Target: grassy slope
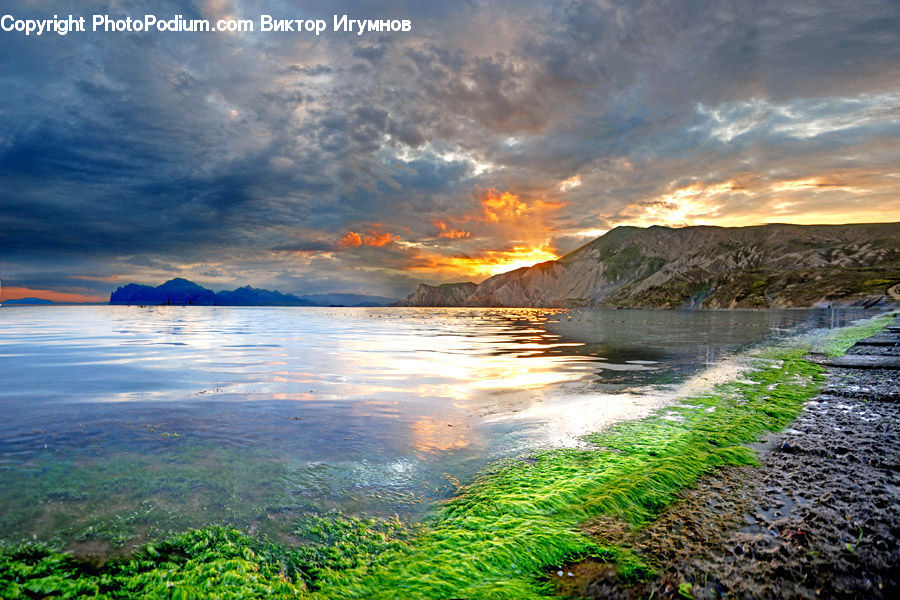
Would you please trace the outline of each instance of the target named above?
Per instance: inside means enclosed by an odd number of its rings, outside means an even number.
[[[778,431],[797,416],[804,401],[818,393],[823,369],[804,359],[807,345],[774,349],[758,356],[744,380],[721,385],[711,394],[686,399],[644,420],[625,423],[589,437],[595,449],[547,451],[485,475],[441,509],[431,522],[412,532],[399,522],[311,517],[299,529],[312,543],[293,550],[249,538],[232,529],[212,528],[192,531],[163,543],[147,546],[130,559],[94,568],[44,546],[28,544],[0,549],[0,598],[64,597],[153,598],[299,598],[537,598],[550,591],[542,576],[543,570],[589,554],[614,561],[625,575],[638,577],[652,569],[622,547],[606,546],[581,534],[577,525],[590,517],[609,515],[638,526],[651,520],[684,488],[709,469],[728,464],[752,464],[755,456],[745,445],[767,431]],[[820,344],[822,351],[834,355],[885,326],[891,319],[883,316],[864,325],[845,329]]]

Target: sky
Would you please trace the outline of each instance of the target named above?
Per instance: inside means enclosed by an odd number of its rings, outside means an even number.
[[[401,297],[422,282],[480,281],[493,274],[563,255],[618,225],[753,225],[771,222],[808,224],[900,221],[900,3],[891,0],[734,2],[683,0],[559,2],[507,0],[445,2],[418,0],[309,2],[218,0],[190,2],[48,2],[11,0],[0,11],[17,19],[86,16],[88,32],[34,36],[0,30],[0,275],[4,298],[32,296],[63,300],[105,300],[116,287],[131,282],[157,285],[173,277],[185,277],[217,291],[247,284],[292,293],[352,292]],[[90,32],[91,14],[254,20],[255,32]],[[334,14],[360,19],[409,19],[411,31],[332,32]],[[259,32],[263,13],[279,18],[326,20],[326,32]]]

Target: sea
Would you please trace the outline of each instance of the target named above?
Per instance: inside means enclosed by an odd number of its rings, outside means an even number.
[[[640,418],[735,373],[748,350],[813,330],[836,327],[869,315],[862,310],[592,310],[449,308],[6,306],[0,308],[0,540],[39,539],[98,557],[123,552],[142,541],[209,524],[231,525],[251,533],[289,541],[299,522],[313,514],[420,521],[469,483],[500,465],[547,449],[584,446],[584,435],[624,420]]]

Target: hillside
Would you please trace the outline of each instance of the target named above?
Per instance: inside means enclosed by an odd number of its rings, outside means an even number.
[[[477,284],[470,282],[456,283],[433,286],[425,284],[420,284],[416,291],[411,294],[406,298],[394,305],[400,306],[431,306],[435,307],[448,306],[462,306],[477,288]]]
[[[672,228],[654,226],[647,228],[619,227],[559,259],[494,276],[477,285],[454,284],[437,287],[424,286],[396,304],[402,306],[622,307],[676,308],[803,307],[836,303],[869,305],[887,300],[887,290],[900,282],[900,223],[873,224],[805,226],[777,224],[738,228],[703,226]]]

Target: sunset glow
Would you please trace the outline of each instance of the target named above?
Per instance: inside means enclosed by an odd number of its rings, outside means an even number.
[[[437,236],[438,238],[457,239],[466,238],[470,237],[471,233],[461,229],[455,229],[450,227],[443,221],[433,220],[432,223],[439,231]]]
[[[312,600],[362,599],[647,598],[889,597],[897,587],[898,385],[900,334],[900,1],[496,0],[433,2],[418,0],[195,0],[5,0],[0,15],[0,489],[0,598],[69,597]]]
[[[552,252],[544,248],[516,248],[511,251],[502,251],[489,253],[488,258],[482,260],[481,267],[492,275],[498,274],[524,267],[528,267],[541,262],[556,260],[558,256]]]
[[[527,205],[521,201],[518,196],[510,192],[500,192],[494,189],[488,189],[480,199],[482,204],[487,221],[495,223],[499,221],[513,219],[524,215],[528,210]]]
[[[743,173],[724,181],[700,181],[678,186],[671,184],[671,190],[622,210],[614,224],[639,226],[664,225],[678,227],[694,225],[712,225],[730,227],[750,226],[776,222],[803,224],[886,222],[900,220],[900,201],[887,201],[878,212],[873,212],[870,206],[857,200],[868,195],[889,194],[900,177],[896,173],[879,171],[841,170],[804,178],[786,178],[767,176],[755,173]],[[816,213],[809,213],[809,194],[819,197]]]
[[[42,37],[33,43],[15,32],[0,37],[6,99],[0,119],[0,277],[10,286],[103,299],[126,283],[158,284],[178,275],[217,291],[245,285],[299,295],[351,292],[400,299],[420,285],[482,280],[491,275],[563,256],[618,226],[747,226],[771,223],[820,224],[900,221],[900,96],[896,2],[823,3],[728,5],[714,11],[683,0],[662,3],[594,2],[567,4],[494,0],[454,10],[451,28],[443,5],[402,0],[385,4],[412,28],[387,35],[284,35],[257,31],[204,36],[187,34]],[[261,8],[244,0],[208,0],[198,10],[208,19],[253,18]],[[41,12],[30,1],[10,0],[9,13]],[[137,0],[128,6],[149,13],[153,3]]]
[[[27,298],[38,298],[60,303],[89,303],[104,302],[109,299],[105,296],[91,295],[76,293],[71,293],[42,289],[33,289],[24,287],[10,286],[3,286],[0,296],[0,302],[8,300]]]
[[[391,243],[397,240],[399,236],[394,234],[377,230],[372,230],[364,235],[353,231],[349,231],[338,241],[338,248],[350,248],[359,247],[364,244],[371,247],[380,247]]]
[[[410,270],[415,272],[439,274],[443,273],[471,279],[479,279],[507,272],[523,267],[529,267],[541,262],[556,260],[559,256],[546,247],[515,247],[510,250],[485,251],[473,257],[463,256],[442,257],[437,255],[425,257],[423,261],[412,266]]]

